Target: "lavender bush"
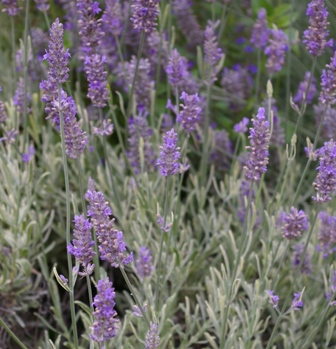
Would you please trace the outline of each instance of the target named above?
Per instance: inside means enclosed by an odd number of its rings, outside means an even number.
[[[336,271],[334,262],[336,249],[336,138],[335,103],[336,99],[335,6],[329,1],[202,1],[198,0],[14,1],[2,0],[0,5],[2,29],[0,33],[0,220],[0,348],[44,349],[189,348],[225,349],[230,348],[335,348]]]

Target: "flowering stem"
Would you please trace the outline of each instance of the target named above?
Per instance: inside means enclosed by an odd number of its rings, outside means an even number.
[[[61,136],[62,152],[63,164],[65,184],[66,194],[66,246],[70,245],[70,199],[69,178],[67,162],[65,146],[64,118],[61,110],[59,111],[60,123]],[[72,326],[74,338],[74,342],[75,348],[78,348],[78,336],[77,332],[75,312],[74,299],[74,292],[73,294],[74,284],[72,270],[72,262],[71,255],[67,252],[67,257],[69,276],[69,285],[71,292],[69,292],[70,302],[70,309]],[[58,102],[60,106],[61,100],[61,87],[59,84],[58,89]]]
[[[256,80],[255,97],[255,103],[258,107],[259,103],[259,91],[260,87],[261,71],[261,51],[258,47],[257,52],[257,75]]]
[[[15,40],[15,29],[13,16],[10,16],[11,24],[11,33],[12,49],[13,55],[12,59],[13,65],[13,74],[14,78],[13,82],[14,84],[13,88],[13,92],[15,92],[16,84],[15,86],[17,79],[16,66],[15,51],[16,53]],[[16,122],[14,127],[17,129],[17,119],[14,121]]]
[[[143,31],[142,30],[141,34],[139,46],[137,56],[137,60],[135,69],[132,83],[130,91],[128,97],[128,103],[127,112],[127,116],[130,116],[133,106],[133,97],[135,84],[139,66],[141,56],[143,48],[145,37],[145,32]]]
[[[1,327],[3,327],[12,338],[19,346],[22,349],[28,349],[20,340],[11,330],[1,317],[0,318],[0,323]]]
[[[159,307],[160,303],[159,298],[159,284],[161,273],[161,261],[163,246],[164,237],[165,231],[161,229],[161,238],[158,259],[157,278],[155,291],[156,301],[156,310],[159,311]],[[166,180],[165,193],[164,206],[163,227],[165,227],[168,207],[168,200],[169,186],[170,178],[169,176]]]
[[[44,16],[48,29],[50,29],[50,22],[46,12],[44,10],[43,12]]]
[[[289,109],[290,103],[289,105],[290,95],[291,72],[292,62],[292,53],[291,49],[288,50],[287,59],[286,82],[286,101],[285,122],[285,134],[287,134],[288,121],[289,117]],[[290,3],[290,23],[289,30],[292,30],[293,20],[293,0],[291,0]]]
[[[142,306],[138,298],[135,293],[132,285],[124,269],[124,268],[121,267],[119,268],[127,284],[134,299],[137,304],[138,307],[141,312],[142,315],[145,320],[145,321],[147,325],[149,329],[150,327],[150,323],[148,318],[145,312],[144,311]]]
[[[307,249],[317,218],[318,214],[318,209],[315,214],[313,219],[313,223],[311,225],[307,239],[305,243],[304,249],[300,257],[300,262],[298,267],[295,272],[292,284],[285,300],[279,316],[272,331],[272,333],[267,345],[266,349],[270,349],[272,346],[278,328],[284,315],[285,315],[288,302],[292,295],[292,292],[294,288],[294,284],[297,279],[302,266]]]
[[[87,285],[89,300],[91,312],[92,314],[94,310],[93,307],[93,302],[92,291],[90,279],[89,275],[86,272],[86,277]],[[94,343],[92,339],[90,337],[90,349],[93,349],[94,347]]]
[[[252,193],[254,181],[251,181],[248,199],[247,205],[244,217],[244,220],[242,232],[242,240],[240,244],[237,256],[235,261],[233,273],[231,275],[230,280],[230,284],[229,293],[227,297],[228,302],[225,308],[224,315],[222,323],[222,331],[220,341],[220,349],[223,349],[225,345],[225,340],[227,325],[227,321],[230,305],[232,301],[231,298],[232,297],[233,285],[236,275],[244,247],[248,238],[247,230],[248,224],[248,220],[249,208],[251,207],[252,197]]]

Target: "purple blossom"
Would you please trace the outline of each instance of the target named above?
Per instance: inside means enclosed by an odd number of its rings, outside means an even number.
[[[331,105],[336,103],[336,53],[335,51],[333,58],[332,56],[330,64],[327,64],[326,67],[327,69],[322,70],[321,81],[321,91],[320,95],[319,100],[321,103]]]
[[[85,57],[93,54],[98,53],[97,48],[101,43],[102,38],[104,34],[101,27],[102,19],[97,19],[96,15],[100,13],[99,3],[92,0],[77,0],[78,25],[79,35],[81,39],[82,46],[81,48],[82,50],[81,59],[85,59]]]
[[[290,309],[293,310],[300,310],[303,306],[303,301],[301,299],[302,293],[300,292],[296,293],[294,293],[294,298],[292,302],[291,307]]]
[[[247,117],[243,117],[243,119],[238,123],[234,125],[234,131],[237,133],[242,134],[246,133],[248,129],[247,127],[250,121]]]
[[[13,144],[15,142],[15,138],[18,134],[19,132],[17,130],[13,129],[9,130],[4,130],[4,137],[2,137],[0,138],[0,142],[7,142],[9,144]]]
[[[61,281],[62,281],[64,285],[67,285],[68,284],[68,280],[64,275],[60,274],[59,277]]]
[[[141,246],[139,250],[139,254],[137,259],[136,266],[137,275],[142,279],[146,278],[151,276],[154,268],[153,269],[152,260],[152,256],[150,250],[144,246]]]
[[[164,232],[169,233],[171,229],[172,225],[172,223],[169,223],[165,222],[164,218],[158,213],[157,216],[157,222],[160,227],[160,229]]]
[[[308,229],[308,222],[306,214],[302,210],[298,211],[295,207],[291,207],[290,213],[283,213],[283,215],[282,236],[287,239],[293,239],[297,238],[301,236],[301,232]]]
[[[265,48],[269,39],[270,34],[271,30],[268,28],[267,23],[267,13],[265,8],[261,8],[258,13],[258,18],[255,23],[253,27],[253,31],[252,32],[250,41],[256,48],[261,49]]]
[[[112,211],[102,193],[95,190],[95,185],[93,180],[89,178],[88,188],[85,197],[89,204],[87,213],[90,218],[96,232],[99,243],[99,251],[101,255],[100,258],[109,262],[114,267],[121,267],[133,261],[133,257],[132,253],[127,257],[123,256],[127,246],[123,240],[123,233],[114,228],[114,218],[110,219],[110,215],[112,215]]]
[[[32,144],[29,148],[29,149],[28,153],[23,153],[22,156],[22,161],[26,163],[30,162],[30,161],[33,157],[35,153],[35,149],[33,145]]]
[[[133,13],[131,19],[132,24],[133,22],[133,28],[138,31],[144,31],[145,33],[149,33],[153,31],[157,25],[156,20],[158,16],[159,12],[158,4],[161,0],[133,0],[133,4],[131,6]]]
[[[95,127],[93,127],[93,134],[103,136],[108,136],[112,134],[113,132],[113,124],[111,124],[111,120],[109,119],[105,120],[103,120],[103,124],[101,128]]]
[[[329,23],[327,20],[328,14],[327,8],[325,6],[324,0],[312,0],[308,5],[306,15],[310,17],[309,20],[309,28],[303,32],[303,38],[302,42],[306,45],[307,50],[314,56],[319,56],[323,54],[326,47],[332,47],[334,41],[331,39],[327,42],[327,38],[329,34],[329,30],[326,29]]]
[[[105,10],[103,15],[102,16],[102,20],[104,25],[105,33],[111,33],[113,36],[118,37],[122,34],[123,25],[122,21],[122,17],[121,6],[120,0],[106,0],[105,3]]]
[[[92,225],[89,221],[89,219],[85,219],[84,215],[75,215],[74,220],[75,225],[74,234],[74,240],[67,247],[68,253],[74,255],[76,259],[83,267],[85,273],[80,273],[81,276],[87,275],[87,267],[90,267],[91,262],[93,256],[97,253],[93,250],[94,242],[91,236],[91,231]]]
[[[163,136],[164,143],[163,141],[163,146],[160,146],[161,151],[160,153],[160,157],[157,161],[157,165],[160,166],[160,172],[161,176],[170,176],[179,173],[180,168],[180,164],[178,161],[180,157],[180,148],[176,146],[178,141],[176,132],[172,129]]]
[[[17,107],[17,111],[20,113],[24,113],[24,106],[25,102],[24,93],[24,80],[21,76],[17,84],[17,88],[13,99],[13,104]],[[26,103],[31,100],[31,97],[29,93],[27,91],[26,96]],[[28,107],[27,111],[28,113],[30,109]]]
[[[160,346],[160,338],[158,334],[158,327],[157,323],[153,322],[155,323],[151,323],[149,331],[147,333],[145,343],[145,348],[148,349],[158,349]]]
[[[0,123],[4,123],[6,121],[7,117],[5,108],[4,104],[0,99]]]
[[[182,86],[185,78],[188,72],[187,67],[187,62],[186,58],[182,57],[177,50],[178,49],[175,49],[171,52],[166,70],[166,72],[168,76],[169,82],[172,88],[178,88]]]
[[[300,264],[302,253],[303,253],[305,244],[303,243],[299,243],[293,246],[293,254],[292,261],[294,265],[295,268],[298,268]],[[311,274],[312,270],[311,256],[309,252],[307,251],[306,251],[300,271],[301,273],[306,274]]]
[[[18,15],[20,9],[18,6],[18,1],[16,0],[2,0],[2,5],[5,7],[1,10],[6,13],[10,16],[14,16]]]
[[[302,104],[304,99],[304,94],[306,94],[306,92],[311,74],[310,72],[306,72],[304,80],[300,82],[297,93],[294,97],[293,100],[295,103]],[[317,91],[316,86],[316,81],[315,77],[312,77],[312,78],[306,98],[306,103],[307,105],[311,103]]]
[[[146,57],[150,60],[151,66],[151,70],[153,75],[155,74],[160,58],[160,63],[162,67],[166,69],[168,64],[169,56],[169,44],[167,39],[167,35],[163,34],[162,36],[157,30],[152,31],[147,37],[147,43],[148,47],[146,51]],[[160,50],[160,44],[161,46],[161,53]]]
[[[317,191],[316,197],[314,196],[312,197],[314,202],[319,203],[325,203],[331,201],[331,194],[335,192],[336,188],[336,146],[335,142],[331,139],[330,141],[325,143],[320,152],[320,164],[318,168],[318,174],[316,180],[313,185]]]
[[[246,176],[249,180],[260,181],[261,173],[266,173],[267,169],[268,159],[269,153],[268,151],[270,138],[269,127],[269,123],[265,116],[265,108],[259,108],[256,117],[252,120],[253,126],[250,130],[250,146],[245,147],[250,150],[249,155],[249,159],[244,167],[247,171]]]
[[[140,144],[140,137],[143,141],[143,148],[141,151],[143,152],[145,169],[149,171],[152,169],[155,163],[155,154],[152,148],[150,139],[152,135],[152,129],[148,125],[147,118],[147,114],[144,110],[139,110],[138,114],[133,117],[130,117],[128,125],[129,132],[127,156],[129,160],[135,174],[139,174],[141,171],[141,167]]]
[[[64,49],[63,40],[63,36],[64,32],[62,23],[60,23],[58,17],[51,27],[50,33],[50,37],[48,49],[46,53],[43,57],[44,60],[47,60],[49,66],[48,75],[48,79],[51,84],[60,84],[65,83],[69,76],[68,61],[70,57],[70,53]]]
[[[49,1],[47,0],[34,0],[36,4],[37,9],[42,12],[47,12],[49,10],[50,6]]]
[[[217,169],[221,171],[227,170],[229,166],[230,159],[232,155],[232,144],[229,138],[227,131],[223,130],[218,130],[214,132],[214,143],[213,148],[210,154],[210,160],[212,164],[214,164]]]
[[[104,64],[106,63],[106,57],[94,54],[90,56],[86,56],[85,61],[85,70],[89,84],[89,90],[87,95],[91,100],[93,105],[99,108],[103,108],[106,104],[109,98],[109,92],[107,88],[107,83],[106,76],[107,78],[107,73],[104,68]]]
[[[275,295],[273,290],[266,290],[266,292],[268,295],[270,299],[269,298],[269,303],[273,305],[272,306],[273,308],[277,308],[278,307],[279,297],[278,295]]]
[[[318,239],[319,243],[317,246],[317,250],[323,252],[323,257],[326,258],[330,254],[336,251],[334,245],[336,242],[336,217],[331,215],[325,211],[321,211],[318,215],[321,222],[319,231],[318,235]]]
[[[95,311],[93,313],[94,318],[94,322],[91,328],[93,334],[90,334],[90,338],[99,343],[106,341],[115,337],[116,336],[116,332],[119,328],[120,320],[116,318],[117,314],[116,310],[114,309],[115,305],[115,292],[112,286],[112,282],[110,282],[108,277],[105,278],[98,281],[97,290],[97,294],[94,298],[93,305],[95,307]]]
[[[181,97],[185,104],[180,104],[181,110],[177,116],[176,121],[182,124],[183,129],[187,132],[190,133],[195,130],[196,126],[200,119],[201,108],[200,105],[200,99],[197,94],[191,95],[186,94],[188,93],[182,92]]]
[[[285,53],[288,49],[287,43],[288,39],[286,35],[282,30],[278,29],[271,29],[271,36],[268,43],[268,45],[263,52],[268,56],[266,64],[267,71],[271,75],[281,70],[284,64],[285,60]]]

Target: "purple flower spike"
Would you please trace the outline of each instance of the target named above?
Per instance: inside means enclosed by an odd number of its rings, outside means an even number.
[[[267,13],[265,8],[261,8],[258,13],[258,18],[255,23],[253,27],[253,29],[250,41],[256,48],[261,49],[265,48],[269,39],[270,34],[270,30],[267,25]]]
[[[142,279],[146,278],[151,276],[153,271],[152,260],[152,256],[150,250],[144,246],[141,246],[139,250],[139,255],[136,264],[136,269],[138,276]]]
[[[301,299],[302,293],[300,292],[296,293],[294,293],[294,298],[291,305],[291,309],[294,310],[300,310],[303,306],[303,301]]]
[[[269,123],[265,116],[265,109],[260,107],[256,116],[252,121],[253,125],[253,128],[250,128],[250,146],[245,147],[250,150],[249,155],[249,159],[244,167],[247,171],[245,176],[250,180],[256,181],[256,182],[260,181],[262,173],[266,173],[267,169],[268,159],[269,153],[268,151],[270,138],[269,127]]]
[[[187,60],[183,57],[181,56],[177,50],[178,49],[174,49],[171,53],[169,59],[168,66],[167,64],[166,72],[168,76],[170,84],[173,88],[178,88],[183,85],[184,80],[188,72],[187,67]]]
[[[98,281],[97,290],[97,294],[94,298],[93,304],[96,310],[93,312],[94,320],[93,326],[91,327],[92,333],[89,337],[95,341],[95,342],[100,343],[108,340],[114,338],[119,327],[120,320],[116,318],[117,314],[116,310],[114,309],[115,305],[115,292],[112,286],[112,282],[110,282],[108,277]]]
[[[4,104],[0,99],[0,123],[4,123],[6,121],[7,117]]]
[[[43,12],[47,12],[49,10],[50,6],[49,1],[47,0],[35,0],[36,6],[39,11]]]
[[[183,129],[187,132],[190,133],[195,130],[196,126],[200,119],[201,110],[200,103],[200,99],[197,94],[191,95],[186,94],[188,93],[182,92],[181,97],[185,104],[180,104],[182,109],[177,116],[176,121],[182,124]]]
[[[336,242],[336,217],[330,215],[327,211],[322,211],[317,215],[321,221],[320,226],[318,237],[319,244],[317,246],[317,250],[324,253],[322,257],[327,258],[329,254],[332,254],[336,249],[335,247],[333,247]]]
[[[335,192],[336,188],[336,146],[335,141],[331,140],[325,143],[320,152],[320,164],[318,168],[318,174],[316,180],[313,185],[317,191],[317,195],[312,197],[316,203],[325,203],[331,201],[331,194]]]
[[[215,30],[218,25],[219,25],[220,21],[218,21],[215,23],[209,20],[205,31],[204,34],[205,39],[204,44],[204,55],[205,55],[204,59],[207,65],[213,69],[214,70],[217,63],[219,62],[223,55],[221,48],[218,48],[218,44],[216,35],[215,34]],[[217,73],[217,71],[213,71],[212,74],[211,78],[212,80]]]
[[[17,111],[20,113],[23,113],[24,111],[24,80],[21,76],[17,84],[17,88],[13,99],[13,104],[17,107]],[[26,96],[26,100],[27,102],[31,100],[31,97],[29,93],[27,92]],[[27,112],[29,112],[29,110],[31,109],[27,108]]]
[[[30,161],[33,157],[35,153],[35,149],[33,145],[32,144],[29,148],[29,152],[27,153],[23,153],[22,156],[22,161],[26,163],[30,162]]]
[[[160,166],[160,172],[161,176],[170,176],[179,173],[180,168],[180,164],[178,161],[180,157],[180,149],[177,145],[177,135],[173,129],[169,130],[163,138],[164,140],[163,146],[160,146],[161,151],[160,153],[160,157],[157,161],[157,165]]]
[[[95,127],[93,127],[93,134],[101,136],[108,136],[112,134],[113,132],[113,124],[111,124],[111,120],[109,119],[107,120],[103,120],[103,124],[101,128]]]
[[[145,348],[148,349],[158,349],[160,346],[160,338],[158,334],[158,327],[157,323],[152,323],[148,332],[147,332],[145,344]]]
[[[331,105],[336,103],[336,51],[333,56],[329,65],[325,65],[327,69],[322,70],[321,81],[321,93],[319,99],[320,103]]]
[[[270,290],[267,290],[266,292],[270,298],[269,301],[270,305],[271,303],[273,308],[277,308],[278,307],[279,297],[279,296],[274,294],[274,291]]]
[[[149,33],[153,31],[157,25],[156,20],[158,16],[159,12],[158,4],[161,0],[134,0],[132,6],[133,14],[131,18],[131,22],[133,23],[133,28],[138,31],[144,31],[145,33]]]
[[[269,39],[269,43],[264,52],[268,57],[266,64],[267,69],[269,74],[273,74],[281,70],[284,64],[285,60],[285,53],[288,49],[287,43],[288,39],[286,35],[282,30],[278,29],[271,29],[271,38]]]
[[[283,215],[282,236],[287,239],[293,239],[297,238],[301,236],[301,232],[308,229],[308,222],[307,218],[303,210],[298,211],[296,208],[292,207],[289,214],[288,212],[287,215],[284,211]]]
[[[102,19],[104,26],[105,30],[106,30],[113,35],[117,37],[119,37],[122,33],[123,26],[122,23],[122,16],[121,5],[120,0],[106,0],[105,3],[105,10],[103,16],[102,14]]]
[[[93,105],[99,108],[103,108],[106,104],[109,98],[109,93],[107,87],[107,83],[106,76],[107,78],[107,73],[104,68],[104,64],[106,63],[106,57],[96,54],[86,57],[85,62],[85,70],[89,84],[89,91],[87,96],[91,99]]]
[[[303,97],[306,92],[306,91],[309,81],[311,73],[310,72],[306,72],[304,80],[299,84],[298,90],[296,95],[294,96],[293,101],[301,105],[303,101]],[[311,83],[306,97],[306,104],[310,104],[312,101],[317,91],[316,86],[316,81],[315,77],[312,77]]]
[[[77,261],[82,265],[84,269],[84,273],[78,273],[82,276],[86,275],[86,270],[89,265],[89,267],[92,260],[92,257],[97,253],[93,250],[94,242],[91,237],[91,231],[92,225],[89,221],[89,219],[85,219],[84,215],[76,215],[74,218],[75,227],[74,231],[74,235],[75,239],[67,247],[68,253],[74,255]],[[92,272],[92,268],[90,268]]]
[[[18,6],[18,1],[16,0],[2,0],[2,4],[4,7],[2,11],[6,13],[10,16],[14,16],[18,15],[20,9]]]
[[[13,144],[15,142],[15,138],[18,134],[19,132],[17,130],[13,129],[6,131],[5,129],[4,133],[4,137],[0,138],[0,142],[7,142],[9,144]]]
[[[63,36],[64,32],[62,23],[60,23],[58,17],[51,27],[49,44],[47,53],[43,57],[44,60],[47,60],[49,66],[48,75],[48,80],[53,84],[60,84],[65,83],[69,76],[68,61],[70,57],[70,53],[64,49],[63,42]]]
[[[234,131],[237,133],[242,134],[246,133],[248,129],[247,127],[250,121],[247,117],[244,117],[240,122],[235,125],[234,126]]]
[[[314,56],[319,56],[323,54],[326,47],[332,47],[334,41],[331,39],[327,42],[327,38],[329,34],[329,30],[326,29],[329,23],[327,20],[328,12],[324,2],[324,0],[312,0],[308,5],[306,15],[310,17],[309,20],[309,28],[303,32],[303,38],[302,42],[306,45],[307,50]]]

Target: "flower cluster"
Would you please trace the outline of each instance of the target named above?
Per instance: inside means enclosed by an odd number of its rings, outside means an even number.
[[[158,326],[155,322],[150,325],[150,328],[146,336],[145,347],[147,349],[158,349],[160,346],[160,338],[158,334]]]
[[[187,61],[184,57],[180,55],[177,49],[175,49],[171,52],[166,70],[166,72],[168,76],[169,82],[172,88],[177,88],[181,87],[186,76],[188,71],[187,68]]]
[[[273,308],[277,308],[278,306],[279,300],[279,296],[274,294],[274,291],[272,290],[266,290],[267,295],[268,293],[269,299],[269,303],[273,305],[272,306]]]
[[[123,27],[122,22],[121,5],[120,0],[106,0],[105,3],[105,10],[103,16],[102,14],[102,19],[104,26],[105,31],[106,31],[112,34],[113,36],[118,37],[121,35]]]
[[[10,16],[14,16],[18,15],[20,9],[18,5],[18,0],[2,0],[2,4],[4,7],[2,11],[6,13]]]
[[[48,11],[50,7],[49,0],[35,0],[36,6],[38,10],[42,12],[46,12]]]
[[[256,48],[261,49],[265,48],[269,39],[270,34],[270,30],[267,25],[267,13],[265,8],[261,8],[258,13],[258,18],[255,23],[253,27],[253,31],[252,32],[250,41]]]
[[[100,244],[99,246],[100,258],[109,262],[114,267],[121,267],[133,261],[133,256],[132,252],[128,257],[123,256],[127,246],[123,240],[123,233],[114,228],[114,219],[110,219],[112,211],[105,199],[104,195],[102,193],[95,190],[95,182],[89,177],[88,189],[85,196],[86,200],[89,202],[88,211],[88,216],[89,216],[97,235],[97,238]]]
[[[234,131],[237,133],[242,134],[246,133],[248,129],[247,127],[250,121],[247,117],[243,117],[243,119],[238,123],[234,125]]]
[[[97,294],[94,298],[93,304],[96,310],[93,312],[94,320],[93,326],[91,328],[93,334],[90,334],[90,338],[99,343],[106,341],[116,336],[116,332],[119,327],[120,320],[116,318],[117,314],[116,310],[114,309],[115,303],[115,292],[112,286],[112,282],[110,282],[108,277],[98,281],[97,290]]]
[[[327,69],[322,70],[321,81],[321,93],[319,99],[320,103],[331,105],[336,103],[336,51],[333,56],[329,65],[325,65]]]
[[[253,125],[253,128],[250,128],[250,146],[245,147],[250,150],[249,155],[249,159],[246,164],[245,169],[247,170],[246,177],[250,180],[256,181],[260,181],[261,175],[267,171],[268,158],[269,152],[268,152],[270,136],[269,129],[269,123],[265,116],[265,109],[260,107],[256,116],[252,121]]]
[[[271,36],[268,43],[268,45],[263,52],[268,56],[266,64],[267,71],[271,75],[281,70],[284,64],[285,60],[285,53],[288,49],[287,43],[288,39],[286,35],[282,30],[278,29],[271,29]]]
[[[308,5],[306,15],[310,17],[309,20],[310,25],[308,29],[304,31],[303,36],[302,42],[306,45],[307,50],[314,56],[319,56],[323,54],[326,47],[332,47],[334,41],[331,39],[327,41],[327,38],[329,34],[329,30],[326,29],[329,23],[327,20],[328,12],[325,6],[324,0],[312,0]]]
[[[200,103],[200,99],[197,94],[191,95],[186,94],[188,93],[182,92],[181,97],[185,104],[179,104],[182,109],[177,116],[176,121],[180,123],[185,131],[189,133],[195,130],[196,126],[200,119],[201,110]]]
[[[153,269],[152,260],[152,256],[150,250],[144,246],[141,246],[139,250],[139,255],[136,263],[136,267],[137,275],[141,278],[143,279],[152,275]]]
[[[131,22],[133,23],[133,28],[138,31],[144,31],[145,33],[149,33],[153,31],[157,24],[156,21],[159,11],[158,4],[161,0],[135,0],[131,7],[133,11],[133,14],[131,18]]]
[[[315,77],[312,77],[310,85],[308,91],[306,92],[311,75],[311,73],[310,72],[306,72],[304,80],[300,82],[297,93],[294,97],[293,100],[295,103],[302,104],[304,99],[304,95],[307,93],[306,97],[305,95],[306,104],[310,104],[312,101],[317,91],[316,86],[316,81]]]
[[[329,255],[336,251],[336,247],[333,247],[336,242],[336,216],[331,215],[325,211],[321,211],[318,215],[321,222],[319,231],[318,235],[318,239],[319,243],[316,249],[322,252],[325,259]]]
[[[308,221],[304,211],[300,210],[299,212],[295,207],[291,207],[290,213],[283,213],[283,215],[282,236],[287,239],[294,239],[300,237],[302,231],[308,229]]]

